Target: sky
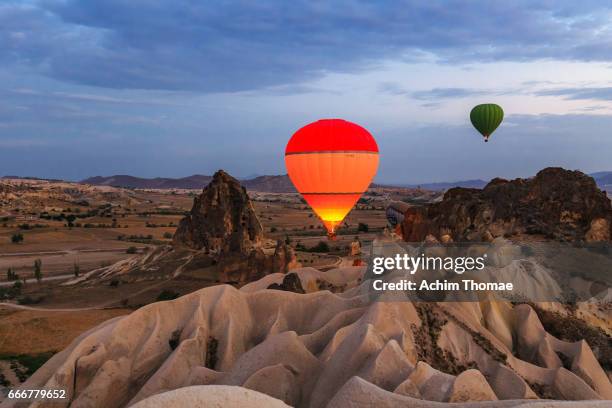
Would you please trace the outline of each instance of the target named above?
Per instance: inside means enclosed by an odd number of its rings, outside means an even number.
[[[221,167],[237,177],[285,173],[284,147],[295,130],[319,118],[342,118],[363,125],[375,136],[381,152],[377,183],[418,183],[475,179],[527,177],[550,165],[590,172],[612,170],[612,2],[604,1],[383,1],[334,0],[330,1],[72,0],[4,1],[0,1],[0,174],[79,180],[94,175],[128,174],[145,177],[179,177],[194,174],[211,174]],[[486,145],[469,122],[469,110],[478,103],[497,103],[505,109],[505,120]]]

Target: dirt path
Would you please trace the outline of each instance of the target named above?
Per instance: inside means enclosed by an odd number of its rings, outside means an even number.
[[[7,253],[0,253],[0,257],[25,257],[36,256],[59,255],[73,255],[81,253],[92,253],[125,252],[125,248],[100,248],[96,249],[90,249],[72,250],[50,251],[29,252]],[[147,248],[147,246],[141,246],[136,248],[141,251]]]
[[[61,275],[47,277],[42,277],[42,282],[52,281],[56,280],[69,279],[74,277],[74,275],[72,274],[65,274]],[[15,281],[3,281],[5,282],[0,282],[0,287],[7,286],[11,286],[13,285]],[[26,279],[26,284],[31,283],[37,283],[37,280],[34,278],[28,278],[30,279]]]
[[[132,254],[128,254],[125,249],[112,249],[101,247],[97,249],[88,249],[52,251],[27,252],[11,253],[3,253],[0,249],[0,287],[14,284],[6,280],[6,276],[4,272],[10,268],[17,273],[22,278],[27,278],[29,282],[35,282],[33,268],[34,263],[37,259],[41,259],[44,279],[53,278],[52,280],[67,279],[77,264],[82,273],[83,273],[135,256]],[[141,253],[144,247],[138,246],[136,251]]]
[[[315,268],[320,270],[322,271],[326,271],[331,269],[336,268],[341,266],[343,262],[343,258],[339,256],[333,255],[336,259],[332,262],[328,264],[321,265],[317,265]]]
[[[109,308],[102,306],[96,306],[80,308],[59,308],[55,309],[51,308],[37,307],[17,304],[4,302],[0,302],[0,307],[6,307],[21,310],[39,311],[52,312],[69,312],[76,311],[97,310]]]

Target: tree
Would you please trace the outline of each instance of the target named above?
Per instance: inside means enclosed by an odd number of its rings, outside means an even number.
[[[330,250],[330,248],[326,241],[319,241],[319,243],[308,250],[311,252],[315,252],[322,253],[329,252]]]
[[[358,229],[357,227],[358,232],[366,232],[366,234],[369,230],[369,228],[368,224],[364,223],[358,223]]]
[[[126,253],[129,254],[136,254],[137,252],[137,248],[135,246],[131,246],[127,248]]]
[[[14,272],[12,268],[9,267],[7,271],[7,280],[9,281],[13,281],[18,280],[18,275]]]
[[[34,276],[39,283],[42,281],[42,262],[40,259],[36,259],[34,263]]]
[[[21,295],[22,285],[21,281],[16,281],[10,289],[9,292],[9,296],[10,298],[14,298]]]
[[[163,290],[158,296],[156,300],[159,301],[163,301],[172,300],[177,298],[181,295],[180,294],[172,290]]]
[[[80,273],[80,267],[77,262],[74,262],[73,268],[73,272],[75,277],[79,277]]]
[[[71,228],[75,225],[73,224],[76,219],[76,216],[73,214],[69,214],[66,218],[68,225],[69,228]]]
[[[12,235],[11,240],[12,243],[17,244],[23,242],[24,238],[23,234],[20,233],[16,233]]]

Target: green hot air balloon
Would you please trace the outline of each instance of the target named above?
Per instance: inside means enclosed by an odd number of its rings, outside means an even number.
[[[502,122],[504,115],[503,109],[498,104],[481,104],[476,106],[471,110],[470,119],[473,125],[484,137],[487,143],[490,136]]]

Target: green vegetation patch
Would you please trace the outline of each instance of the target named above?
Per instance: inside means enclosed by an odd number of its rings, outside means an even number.
[[[0,354],[0,360],[8,361],[12,370],[14,371],[18,379],[23,382],[33,374],[53,356],[57,352],[53,351],[36,354],[28,354],[12,355]]]
[[[164,290],[158,295],[156,300],[159,301],[164,301],[173,300],[179,297],[180,295],[179,293],[171,290]]]

